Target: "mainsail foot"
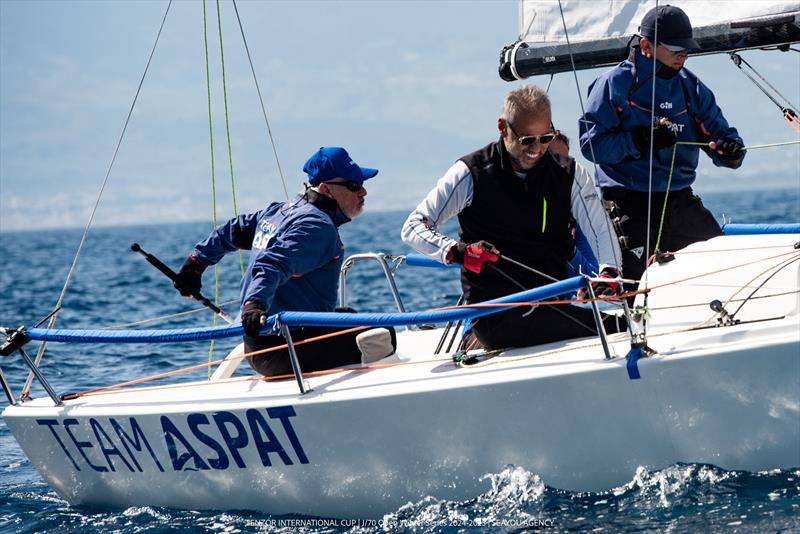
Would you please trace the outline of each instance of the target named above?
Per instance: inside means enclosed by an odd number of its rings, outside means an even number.
[[[615,65],[627,57],[630,45],[636,41],[638,25],[644,12],[651,6],[648,2],[633,1],[610,3],[602,8],[596,3],[563,2],[563,6],[556,0],[524,0],[521,23],[522,28],[532,27],[530,33],[524,30],[518,40],[502,49],[500,57],[499,74],[503,80],[512,81],[534,76]],[[788,50],[790,44],[800,41],[800,2],[753,2],[749,5],[721,6],[719,2],[685,5],[685,11],[695,25],[694,37],[702,49],[693,55],[703,55],[751,49],[772,48]],[[605,14],[601,9],[610,9],[623,3],[618,12]]]

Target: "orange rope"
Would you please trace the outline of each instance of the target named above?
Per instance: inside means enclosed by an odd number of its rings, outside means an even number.
[[[283,344],[277,346],[259,350],[228,358],[225,358],[213,361],[181,368],[170,371],[136,379],[118,383],[64,396],[64,400],[69,400],[107,390],[115,389],[177,374],[214,365],[219,364],[225,361],[233,361],[238,360],[256,355],[263,354],[287,348],[289,344]],[[365,325],[344,330],[321,335],[294,342],[293,345],[300,345],[317,341],[344,334],[366,329]]]
[[[133,390],[99,391],[84,392],[78,393],[64,397],[64,400],[72,400],[78,397],[87,396],[99,396],[120,394],[127,393],[137,393],[180,388],[227,384],[252,381],[268,381],[294,378],[295,374],[285,374],[287,375],[246,377],[235,379],[228,379],[224,381],[209,381],[197,383],[181,384],[172,384],[161,386],[155,386],[139,388]],[[337,368],[303,373],[302,377],[313,376],[322,376],[336,373],[354,371],[363,371],[382,368],[416,364],[451,361],[450,357],[440,358],[402,362],[396,362],[380,364],[373,364],[350,368]]]
[[[697,275],[695,275],[674,281],[650,287],[650,291],[660,288],[685,282],[691,280],[723,272],[743,267],[757,263],[793,254],[800,254],[798,251],[792,250],[792,251],[779,254],[765,258],[758,259],[753,261],[720,269]]]
[[[757,274],[742,286],[735,291],[726,300],[723,304],[723,307],[727,306],[736,296],[747,288],[759,278],[765,275],[773,269],[781,269],[792,262],[787,262],[787,263],[775,265],[771,265]],[[710,317],[694,326],[694,328],[702,327],[712,321],[718,314],[714,313]]]

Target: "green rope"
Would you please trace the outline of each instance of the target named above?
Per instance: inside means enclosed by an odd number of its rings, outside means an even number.
[[[207,93],[208,121],[210,141],[211,169],[212,203],[212,219],[214,229],[217,225],[216,195],[215,180],[214,147],[213,138],[212,114],[211,99],[210,78],[208,49],[207,28],[206,1],[203,0],[203,28],[204,38]],[[214,302],[218,304],[218,268],[216,264],[214,267],[215,291],[215,298]],[[213,360],[214,340],[211,340],[209,351],[209,363]],[[216,326],[217,322],[217,314],[213,315],[213,325]],[[211,375],[210,365],[207,369],[208,373],[208,378],[210,381]]]
[[[660,241],[661,239],[666,210],[667,200],[670,189],[677,149],[679,144],[695,144],[697,143],[681,142],[677,142],[673,147],[672,156],[668,179],[661,215],[657,238],[654,250],[659,252]],[[646,267],[648,259],[646,257],[645,263]],[[644,254],[649,254],[646,250]]]
[[[668,196],[672,178],[678,145],[685,145],[692,146],[707,147],[709,143],[682,141],[678,141],[673,146],[672,156],[667,185],[661,213],[659,228],[656,242],[654,250],[659,252],[659,247],[662,234]],[[754,145],[743,147],[743,150],[750,150],[800,144],[800,141],[790,141],[788,142],[774,143],[770,144]]]
[[[226,130],[228,154],[231,183],[233,208],[234,217],[238,217],[238,213],[236,199],[234,174],[233,170],[232,151],[230,135],[229,118],[228,104],[226,82],[224,54],[220,9],[219,0],[216,0],[216,4],[218,24],[219,39],[221,60],[221,67],[223,91]],[[239,250],[239,257],[240,269],[243,277],[245,272],[243,261],[243,252]]]

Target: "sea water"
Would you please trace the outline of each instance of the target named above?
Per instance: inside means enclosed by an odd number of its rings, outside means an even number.
[[[371,532],[377,530],[416,532],[455,532],[478,529],[486,532],[553,531],[659,531],[800,532],[800,467],[759,473],[727,471],[713,465],[678,464],[654,471],[641,466],[625,484],[598,492],[578,493],[551,487],[546,479],[522,466],[509,465],[482,476],[483,490],[465,501],[446,501],[432,494],[405,505],[374,522],[351,517],[327,518],[291,515],[278,516],[246,511],[224,512],[182,510],[153,507],[134,507],[122,510],[69,506],[48,487],[22,452],[4,423],[0,421],[0,532],[260,532]],[[163,328],[211,325],[209,312],[177,314],[197,309],[195,302],[179,298],[167,279],[129,249],[133,241],[177,269],[194,244],[212,229],[209,223],[92,229],[86,242],[59,315],[58,326],[68,328],[133,325],[147,319],[164,318],[141,326]],[[49,312],[57,300],[79,242],[81,229],[0,233],[0,326],[33,325]],[[57,392],[82,390],[208,361],[210,348],[208,342],[164,347],[155,345],[53,345],[49,345],[42,368]],[[720,221],[723,213],[734,222],[800,222],[800,188],[778,191],[704,194],[704,202]],[[409,252],[398,237],[406,213],[368,213],[341,229],[348,254],[379,250],[393,255]],[[396,280],[407,309],[418,310],[455,303],[460,291],[455,271],[401,268]],[[382,274],[374,265],[358,264],[348,275],[348,304],[361,311],[392,311],[394,303]],[[238,255],[230,254],[219,268],[219,299],[231,313],[236,311],[240,270]],[[27,371],[16,356],[0,360],[0,364],[16,392],[21,387]],[[216,341],[213,358],[222,358],[237,340]],[[214,272],[204,274],[204,291],[209,297],[215,294]],[[192,371],[187,378],[202,379],[207,371]],[[250,373],[246,365],[236,373]],[[37,385],[34,396],[44,395]]]

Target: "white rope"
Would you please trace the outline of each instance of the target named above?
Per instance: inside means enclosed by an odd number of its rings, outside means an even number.
[[[524,76],[520,75],[516,67],[516,55],[519,48],[525,45],[524,41],[520,41],[515,44],[511,52],[510,65],[511,71],[516,80],[520,80],[524,79]]]
[[[116,324],[99,329],[104,330],[122,329],[166,320],[189,315],[205,311],[212,311],[204,306],[197,308],[182,312],[149,318],[138,321],[128,323]],[[221,303],[217,306],[222,307],[234,303],[238,303],[240,299],[232,299]],[[232,323],[233,321],[228,318],[227,322]]]

